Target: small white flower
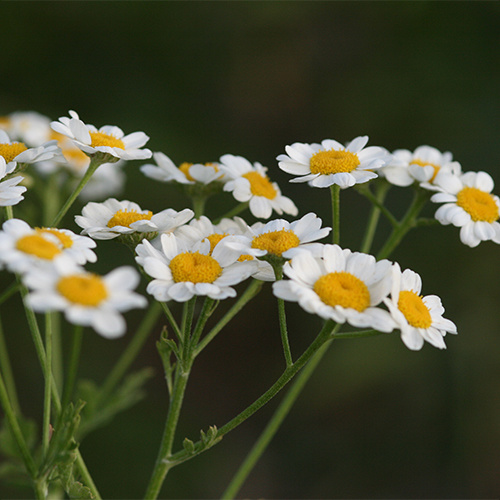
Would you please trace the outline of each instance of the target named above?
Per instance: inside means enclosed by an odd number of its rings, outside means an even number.
[[[106,153],[118,159],[128,160],[143,159],[150,158],[152,154],[149,149],[141,149],[147,142],[150,138],[143,132],[136,132],[126,135],[118,126],[104,126],[99,129],[90,124],[86,124],[81,120],[76,112],[70,111],[70,117],[60,117],[58,122],[55,121],[51,123],[53,130],[72,139],[77,146],[88,155],[91,156],[97,153]]]
[[[67,229],[45,228],[32,228],[24,221],[17,219],[10,219],[4,223],[0,232],[0,262],[4,263],[11,272],[22,273],[34,267],[47,266],[58,260],[69,260],[83,265],[87,262],[94,262],[98,259],[91,249],[96,246],[94,241],[89,238],[77,235]]]
[[[366,182],[377,177],[376,171],[387,163],[391,157],[384,148],[372,146],[364,148],[368,141],[368,136],[361,136],[354,139],[345,147],[337,141],[328,139],[324,140],[319,144],[295,143],[285,147],[287,154],[282,154],[277,157],[281,169],[288,173],[299,176],[289,182],[308,182],[310,186],[324,188],[335,184],[343,188],[351,187],[356,184]]]
[[[415,182],[419,183],[423,187],[428,189],[435,190],[434,185],[438,175],[445,173],[457,175],[461,174],[461,167],[459,163],[452,161],[452,155],[449,151],[443,153],[433,147],[424,145],[418,147],[413,152],[403,149],[395,150],[392,154],[392,160],[379,171],[391,184],[404,187],[409,186]]]
[[[38,147],[32,148],[28,148],[24,143],[20,142],[11,141],[9,137],[5,131],[0,130],[0,166],[4,165],[7,174],[13,173],[18,164],[25,165],[48,160],[60,153],[56,140],[49,141]]]
[[[24,143],[29,147],[37,147],[48,141],[53,139],[50,126],[50,119],[46,116],[34,111],[17,111],[9,115],[9,126],[7,132],[11,138]]]
[[[434,295],[424,296],[420,295],[422,286],[421,278],[418,274],[408,269],[402,273],[399,265],[394,263],[391,298],[383,299],[401,332],[401,338],[407,347],[412,350],[420,350],[424,344],[424,340],[436,347],[442,349],[446,348],[443,338],[447,332],[457,334],[456,325],[451,321],[442,317],[444,311],[440,298]]]
[[[255,217],[267,219],[271,216],[273,210],[280,215],[286,213],[294,216],[298,214],[298,209],[290,198],[283,196],[277,183],[270,181],[267,175],[267,168],[257,162],[252,165],[248,160],[240,156],[226,154],[220,158],[221,163],[220,168],[225,174],[226,183],[224,186],[224,191],[231,192],[236,200],[240,202],[249,202],[249,207],[251,212]]]
[[[146,298],[132,291],[139,283],[140,275],[134,268],[126,266],[117,268],[103,277],[87,271],[71,263],[58,261],[53,267],[33,270],[24,276],[24,282],[31,290],[27,297],[27,301],[30,307],[37,312],[56,311],[63,311],[67,320],[71,323],[86,326],[90,326],[98,333],[107,338],[116,338],[122,336],[126,331],[126,322],[120,313],[135,308],[145,307],[147,303]]]
[[[180,302],[184,302],[196,295],[206,296],[218,300],[236,296],[236,291],[231,287],[250,277],[254,269],[254,263],[248,261],[238,262],[239,254],[225,245],[223,240],[212,249],[210,243],[207,238],[194,247],[188,247],[181,239],[171,233],[161,235],[161,250],[157,250],[146,240],[136,247],[137,261],[148,275],[154,278],[147,286],[147,292],[154,296],[156,300],[163,302],[174,300]]]
[[[4,181],[1,181],[7,174],[6,171],[6,166],[5,162],[0,162],[0,202],[0,206],[12,206],[17,204],[25,198],[21,195],[28,189],[23,186],[19,186],[17,185],[25,179],[21,176],[17,176]]]
[[[309,313],[316,314],[325,319],[330,319],[338,323],[347,323],[359,328],[371,328],[383,332],[391,332],[396,325],[388,312],[377,307],[389,293],[391,286],[391,263],[386,260],[377,262],[373,256],[342,249],[337,245],[323,245],[322,257],[315,257],[309,252],[299,253],[284,265],[283,272],[289,279],[273,283],[273,291],[276,296],[285,300],[298,302],[301,307]]]
[[[141,166],[140,170],[148,177],[163,182],[176,182],[187,185],[191,184],[200,183],[206,185],[215,181],[220,181],[224,174],[219,169],[219,165],[215,163],[201,164],[183,163],[178,167],[174,164],[170,158],[161,152],[157,152],[152,155],[158,165],[148,164]]]
[[[167,209],[153,215],[152,211],[144,210],[136,203],[127,200],[121,201],[111,198],[101,203],[89,202],[82,210],[82,215],[74,217],[76,222],[83,229],[82,234],[87,234],[93,238],[103,240],[113,239],[121,235],[126,235],[134,233],[161,233],[170,232],[191,219],[194,214],[189,208],[178,212],[172,209]]]
[[[494,182],[490,175],[485,172],[468,172],[460,176],[450,175],[442,175],[436,182],[436,186],[442,191],[433,195],[431,201],[445,204],[438,208],[434,217],[443,225],[452,224],[457,227],[461,227],[460,238],[463,243],[471,247],[476,247],[482,241],[491,240],[496,243],[500,244],[500,224],[498,220],[500,216],[500,200],[498,196],[490,194],[494,187]]]

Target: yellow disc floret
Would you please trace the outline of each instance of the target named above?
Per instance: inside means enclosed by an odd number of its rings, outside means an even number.
[[[347,272],[333,272],[322,276],[316,281],[313,288],[323,302],[331,307],[340,306],[346,308],[351,308],[361,312],[365,310],[370,304],[370,293],[365,283],[361,280],[352,274]]]
[[[224,233],[222,234],[214,233],[206,237],[210,243],[210,252],[209,254],[211,255],[215,247],[221,240],[227,236],[228,235]]]
[[[26,144],[18,142],[14,142],[10,144],[0,144],[0,155],[4,158],[6,163],[13,161],[19,154],[27,150]]]
[[[249,181],[251,193],[255,196],[261,196],[270,199],[274,199],[277,195],[277,191],[270,181],[268,177],[261,174],[257,172],[249,172],[241,176]]]
[[[314,154],[310,159],[310,169],[312,174],[321,174],[326,175],[353,171],[360,163],[357,154],[348,151],[340,150],[332,150],[320,151]]]
[[[499,209],[492,195],[473,187],[464,187],[457,195],[457,205],[464,209],[471,217],[474,222],[483,221],[491,223],[495,221],[499,218]]]
[[[433,167],[434,171],[433,177],[428,181],[432,183],[435,179],[441,167],[433,163],[427,162],[424,161],[417,158],[413,159],[410,163],[410,165],[417,165],[421,167],[429,166]]]
[[[29,234],[18,239],[15,247],[22,252],[40,258],[40,259],[51,260],[61,253],[61,249],[56,244],[39,234]]]
[[[421,296],[412,291],[401,291],[399,295],[398,306],[399,309],[403,314],[410,325],[416,328],[423,328],[425,329],[430,327],[432,323],[432,319],[429,310],[423,301]]]
[[[50,234],[54,236],[59,240],[61,244],[64,249],[70,248],[73,246],[73,242],[72,238],[63,232],[55,228],[35,228],[36,232],[41,235],[46,234]]]
[[[152,216],[153,215],[151,211],[147,211],[144,213],[140,213],[133,209],[127,210],[126,208],[115,213],[111,219],[107,222],[107,227],[112,228],[116,226],[130,227],[130,224],[140,220],[151,220]]]
[[[97,275],[90,273],[86,274],[81,274],[69,275],[61,278],[57,284],[57,291],[70,302],[84,306],[95,307],[107,298],[108,294],[106,286],[102,279]]]
[[[186,177],[189,181],[195,181],[195,179],[190,175],[189,170],[193,163],[183,162],[178,168]]]
[[[91,146],[93,147],[106,146],[110,147],[115,148],[125,149],[125,146],[122,140],[115,137],[111,135],[100,132],[90,132],[91,142]]]
[[[170,262],[170,269],[175,282],[209,283],[213,283],[220,275],[222,271],[220,264],[212,257],[208,255],[204,255],[197,252],[187,252],[176,255]]]
[[[283,229],[278,231],[273,231],[254,237],[252,241],[252,248],[264,250],[271,254],[281,256],[283,252],[300,245],[300,241],[296,234],[292,231]]]

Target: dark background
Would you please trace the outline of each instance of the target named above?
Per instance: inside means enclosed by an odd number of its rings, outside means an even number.
[[[212,161],[229,152],[268,165],[270,176],[295,200],[302,215],[313,209],[330,225],[328,192],[288,183],[290,176],[280,171],[275,160],[287,144],[334,138],[342,142],[367,133],[372,145],[412,149],[424,143],[452,152],[465,170],[486,170],[499,184],[498,143],[498,2],[3,2],[0,8],[3,40],[0,73],[0,114],[32,109],[56,119],[74,108],[87,123],[120,125],[127,133],[141,129],[152,137],[147,147],[165,152],[175,161]],[[447,314],[458,326],[459,335],[446,337],[448,349],[442,353],[428,344],[417,354],[405,348],[398,335],[335,342],[286,421],[240,493],[246,498],[495,498],[500,494],[500,416],[499,247],[488,241],[474,250],[462,245],[456,228],[438,226],[413,231],[392,257],[423,276],[423,293],[440,295]],[[283,370],[275,304],[268,287],[206,351],[195,366],[185,402],[176,450],[185,435],[196,440],[199,430],[213,424],[221,426],[265,390]],[[90,436],[80,446],[89,468],[104,498],[137,498],[143,494],[157,451],[168,400],[154,343],[162,327],[159,323],[135,368],[153,364],[157,375],[147,386],[147,399]],[[209,498],[219,496],[278,402],[274,401],[208,453],[171,472],[162,491],[165,498]],[[43,390],[42,376],[20,311],[13,309],[3,316],[26,415],[39,420]],[[121,199],[132,199],[150,210],[185,207],[187,201],[172,190],[143,177],[135,161],[127,165],[128,185]],[[130,337],[111,342],[87,331],[80,374],[101,382]],[[369,205],[352,189],[342,193],[342,245],[358,249]],[[314,338],[320,321],[290,304],[290,339],[295,357]],[[98,269],[107,272],[118,262],[132,264],[131,255],[115,242],[100,242]],[[410,190],[393,188],[390,205],[401,215]],[[230,205],[229,194],[207,208],[214,216]],[[31,495],[0,485],[1,498]],[[133,312],[126,315],[131,330],[141,317]],[[78,230],[69,217],[65,227]],[[2,284],[11,278],[3,271]]]

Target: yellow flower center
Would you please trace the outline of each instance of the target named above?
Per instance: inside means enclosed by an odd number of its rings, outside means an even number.
[[[114,148],[126,149],[124,144],[123,141],[111,135],[100,132],[90,132],[91,140],[91,146],[93,147],[106,146]]]
[[[14,142],[10,144],[0,144],[0,156],[4,157],[6,164],[14,160],[14,158],[24,151],[28,149],[24,143]]]
[[[215,247],[221,240],[227,236],[227,234],[221,234],[215,233],[208,236],[207,237],[210,243],[210,250],[209,254],[211,255]]]
[[[72,238],[63,232],[55,228],[35,228],[36,232],[41,235],[46,234],[51,234],[56,237],[57,237],[61,244],[64,249],[70,248],[73,246],[73,242]]]
[[[277,191],[270,181],[268,177],[262,175],[257,172],[249,172],[241,176],[249,181],[251,193],[255,196],[261,196],[270,199],[274,199],[277,195]]]
[[[206,283],[212,283],[222,274],[222,269],[218,262],[212,257],[208,255],[204,255],[197,252],[186,252],[175,256],[170,263],[170,267],[174,281],[179,282]]]
[[[360,163],[357,154],[348,151],[332,150],[320,151],[314,154],[310,159],[310,169],[312,174],[321,174],[325,175],[353,171]]]
[[[107,223],[107,227],[112,228],[116,226],[130,227],[131,224],[137,221],[142,220],[151,220],[152,216],[153,215],[151,211],[146,211],[146,213],[140,213],[133,209],[129,210],[125,209],[117,211],[114,215]]]
[[[32,255],[41,259],[50,260],[54,259],[57,255],[61,253],[61,249],[54,243],[45,238],[39,234],[30,234],[19,238],[16,244],[16,248],[20,251],[30,255]]]
[[[422,167],[429,166],[433,167],[434,171],[433,177],[428,181],[432,183],[435,179],[441,167],[435,164],[423,161],[417,158],[418,159],[413,159],[410,163],[410,165],[417,165]]]
[[[76,304],[94,307],[98,305],[107,298],[108,294],[104,281],[97,275],[89,273],[90,274],[72,275],[66,276],[60,279],[56,287],[59,293],[69,301]]]
[[[62,153],[66,160],[73,165],[82,168],[88,166],[90,160],[88,156],[81,150],[77,148],[62,148]]]
[[[471,217],[473,221],[485,221],[491,223],[495,221],[499,218],[499,209],[492,195],[473,187],[464,187],[457,195],[457,205],[464,209]]]
[[[196,180],[190,175],[189,170],[193,163],[184,162],[178,167],[188,180],[195,182]],[[212,163],[205,163],[204,166],[207,167],[212,167],[216,172],[220,171],[216,164]]]
[[[432,319],[429,310],[423,302],[422,297],[411,291],[401,291],[399,295],[398,306],[399,309],[403,314],[410,325],[416,328],[423,328],[425,329],[430,327],[432,323]]]
[[[361,312],[365,310],[370,304],[370,294],[368,289],[364,282],[352,274],[347,272],[334,272],[322,276],[316,281],[313,288],[323,302],[331,307],[340,306],[346,308],[351,308]]]
[[[293,231],[283,229],[278,231],[274,231],[262,234],[253,238],[252,243],[252,248],[264,250],[271,254],[281,256],[283,252],[300,245],[300,240]]]

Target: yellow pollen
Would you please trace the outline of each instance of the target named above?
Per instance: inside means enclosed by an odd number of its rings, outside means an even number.
[[[312,174],[321,174],[325,175],[353,171],[360,163],[357,154],[347,151],[336,150],[332,150],[320,151],[314,154],[310,159],[310,169]]]
[[[423,328],[425,329],[430,327],[432,323],[432,319],[429,311],[427,307],[423,302],[422,297],[411,291],[401,291],[399,295],[398,306],[399,309],[403,314],[410,325],[416,328]]]
[[[252,248],[264,250],[271,254],[281,256],[283,252],[300,245],[300,240],[293,231],[283,229],[278,231],[274,231],[262,234],[253,238],[252,243]]]
[[[351,308],[361,312],[365,310],[370,304],[370,294],[368,289],[364,282],[352,274],[347,272],[334,272],[322,276],[316,281],[313,288],[323,302],[331,307],[340,306],[346,308]]]
[[[57,291],[70,302],[81,305],[94,307],[98,305],[107,298],[108,294],[106,287],[102,279],[97,275],[90,273],[89,274],[73,275],[66,276],[60,279],[57,285]]]
[[[464,209],[471,217],[474,222],[483,221],[491,223],[496,221],[499,217],[499,209],[492,195],[473,187],[464,187],[457,195],[457,205]]]
[[[14,158],[24,151],[28,149],[24,143],[14,142],[10,144],[3,143],[5,144],[0,144],[0,156],[4,157],[6,164],[14,160]]]
[[[270,199],[274,199],[277,195],[277,191],[270,181],[268,177],[260,174],[257,172],[249,172],[241,176],[248,180],[250,184],[250,188],[251,192],[254,196],[261,196]]]
[[[64,249],[70,248],[73,246],[73,242],[72,238],[63,232],[55,228],[35,228],[36,232],[41,235],[46,234],[51,234],[56,237],[57,237],[61,244]]]
[[[20,238],[16,244],[16,248],[22,252],[37,257],[41,259],[50,260],[54,259],[57,255],[61,253],[61,249],[54,243],[45,238],[39,234],[30,234]]]
[[[129,210],[125,209],[117,211],[114,215],[107,223],[107,227],[112,228],[116,226],[130,227],[131,224],[137,221],[142,220],[150,220],[153,214],[150,210],[145,213],[139,213],[133,209]]]
[[[123,141],[111,135],[100,132],[90,132],[91,140],[91,147],[106,146],[116,148],[125,149],[125,145],[124,145]]]
[[[212,257],[208,255],[204,255],[197,252],[186,252],[175,256],[170,263],[170,267],[174,281],[179,282],[206,283],[212,283],[222,274],[222,269],[218,262]]]
[[[181,172],[185,175],[187,179],[191,181],[195,181],[195,180],[189,173],[189,168],[194,164],[192,163],[184,162],[178,167]]]
[[[413,159],[410,163],[410,165],[417,165],[422,167],[429,166],[433,167],[434,171],[433,177],[428,181],[432,183],[435,179],[440,169],[440,166],[436,165],[436,164],[423,161],[419,159]]]
[[[227,234],[221,234],[215,233],[208,236],[207,237],[210,243],[210,252],[209,254],[211,255],[215,247],[221,240],[227,236]]]
[[[242,254],[238,259],[237,258],[238,262],[242,262],[247,261],[254,260],[254,257],[248,254]]]

